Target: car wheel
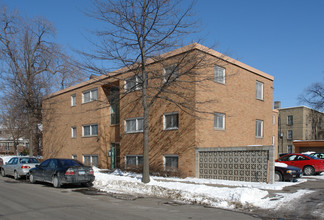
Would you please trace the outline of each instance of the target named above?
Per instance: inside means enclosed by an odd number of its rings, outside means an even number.
[[[55,188],[59,188],[61,185],[60,181],[58,177],[59,176],[55,176],[54,175],[53,179],[52,183],[53,181],[53,185]]]
[[[31,174],[30,173],[29,178],[30,183],[35,183],[36,182],[33,174]]]
[[[1,169],[1,174],[4,178],[6,176],[5,171],[4,169]]]
[[[303,171],[304,175],[309,176],[310,175],[314,175],[315,173],[315,169],[311,166],[305,166],[303,169]]]
[[[281,181],[283,181],[283,177],[281,173],[279,171],[275,171],[275,180],[276,182]]]
[[[17,180],[21,177],[20,176],[17,171],[14,171],[14,179]]]

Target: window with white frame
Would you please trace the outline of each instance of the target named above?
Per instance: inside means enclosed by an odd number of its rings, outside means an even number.
[[[83,161],[84,165],[89,166],[94,166],[98,167],[98,155],[83,155]]]
[[[275,117],[276,119],[275,115],[273,115],[272,120],[272,124],[275,125]]]
[[[178,129],[179,125],[179,116],[178,112],[174,112],[170,113],[165,113],[163,116],[163,122],[164,130],[171,130]]]
[[[126,133],[130,133],[143,132],[143,117],[139,117],[139,118],[126,119],[125,122],[125,131]]]
[[[259,81],[257,81],[256,84],[256,99],[263,100],[263,83]]]
[[[223,113],[214,113],[214,128],[220,130],[224,130],[225,128],[225,114]]]
[[[143,81],[142,75],[137,75],[126,79],[125,81],[125,85],[124,87],[126,92],[128,92],[142,89]],[[148,78],[148,73],[144,73],[146,74],[146,78]],[[148,85],[148,80],[146,80],[146,85]]]
[[[288,140],[292,140],[293,138],[293,131],[292,130],[288,130],[287,133],[287,138]]]
[[[126,155],[125,158],[125,168],[136,167],[143,165],[143,156],[141,155]]]
[[[77,155],[76,154],[72,154],[72,158],[73,160],[77,160]]]
[[[82,103],[85,103],[93,101],[98,99],[98,92],[97,88],[94,89],[86,91],[85,90],[82,94]]]
[[[287,118],[287,125],[292,126],[293,124],[293,115],[288,115]]]
[[[71,106],[76,106],[76,94],[73,94],[71,97]]]
[[[172,171],[176,171],[178,168],[178,155],[165,155],[164,158],[164,169],[167,170]]]
[[[178,71],[178,69],[176,65],[171,65],[164,68],[164,81],[167,82],[176,80],[179,76]]]
[[[275,145],[275,136],[272,136],[272,145]]]
[[[72,135],[71,133],[72,138],[76,138],[77,136],[77,129],[74,125],[71,129],[71,131]]]
[[[256,137],[258,138],[262,138],[263,136],[263,121],[261,120],[256,120]]]
[[[222,67],[215,65],[214,68],[214,78],[215,82],[222,83],[220,84],[225,84],[225,69]]]
[[[84,137],[93,136],[97,136],[98,134],[98,126],[97,124],[93,124],[91,125],[85,125],[81,128],[83,128],[82,135]]]

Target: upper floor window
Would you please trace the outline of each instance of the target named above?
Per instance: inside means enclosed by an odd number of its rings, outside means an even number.
[[[71,106],[76,106],[76,94],[73,94],[71,97]]]
[[[120,120],[119,100],[119,89],[113,88],[111,88],[110,91],[110,121],[111,125],[119,124]]]
[[[214,78],[215,82],[216,82],[220,83],[225,84],[225,69],[222,67],[215,65],[214,68]]]
[[[167,82],[176,80],[179,76],[178,71],[178,69],[176,65],[171,65],[164,68],[164,81]]]
[[[292,140],[293,138],[293,131],[292,130],[288,130],[287,133],[287,140]]]
[[[126,119],[125,122],[125,132],[128,133],[142,132],[143,130],[143,120],[144,118],[142,117],[138,117],[140,118]]]
[[[127,91],[127,92],[136,90],[137,88],[138,77],[136,76],[132,76],[134,77],[127,78],[125,81],[125,91]]]
[[[291,125],[289,126],[293,125],[293,115],[288,115],[287,120],[287,125]]]
[[[98,91],[96,87],[95,89],[89,90],[82,93],[82,103],[85,103],[93,101],[98,99]]]
[[[256,99],[263,100],[263,83],[258,81],[256,83]]]
[[[256,137],[258,138],[262,138],[263,136],[263,121],[261,120],[256,120]]]
[[[98,125],[96,124],[92,124],[94,125],[87,125],[83,126],[83,130],[82,135],[83,137],[92,136],[97,136],[98,134]]]
[[[72,135],[71,133],[72,138],[76,138],[77,134],[77,130],[75,126],[71,128],[71,129]]]
[[[224,130],[225,128],[225,114],[223,113],[214,113],[214,127],[215,129]]]
[[[174,112],[172,113],[168,113],[164,114],[163,118],[164,130],[169,130],[178,129],[179,125],[179,116],[178,112]]]
[[[275,124],[276,119],[275,121],[276,117],[274,114],[272,117],[272,124],[275,125]]]

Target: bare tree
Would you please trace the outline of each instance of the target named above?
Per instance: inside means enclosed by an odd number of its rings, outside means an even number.
[[[173,58],[172,64],[166,56],[161,56],[162,53],[172,50],[183,44],[182,39],[197,30],[196,22],[191,19],[193,6],[193,1],[188,6],[188,2],[173,0],[93,0],[93,10],[86,14],[101,22],[105,25],[102,30],[94,32],[99,41],[93,41],[95,50],[91,52],[83,52],[87,59],[84,65],[84,67],[98,74],[106,74],[111,70],[94,64],[94,60],[108,61],[110,66],[114,63],[116,68],[122,68],[122,71],[109,73],[109,77],[113,77],[125,80],[126,76],[127,85],[121,89],[120,96],[121,99],[127,95],[132,91],[137,91],[132,97],[131,101],[135,107],[138,103],[142,106],[143,112],[143,175],[142,182],[146,183],[150,182],[149,173],[149,113],[150,109],[155,102],[160,99],[174,104],[189,114],[193,114],[196,109],[197,104],[192,97],[193,91],[193,83],[198,81],[209,80],[205,74],[205,76],[197,71],[198,67],[202,66],[206,57],[203,53],[199,53],[195,51],[195,44],[191,44],[192,48],[188,48],[189,53],[185,53]],[[165,72],[161,74],[161,68],[157,70],[148,66],[153,63],[159,65],[164,68]]]
[[[41,110],[41,102],[43,96],[51,92],[59,80],[64,87],[64,83],[68,78],[68,74],[70,70],[69,60],[67,56],[63,55],[62,50],[53,40],[55,35],[55,29],[45,18],[39,18],[29,19],[20,17],[16,11],[10,11],[3,5],[0,14],[0,48],[1,74],[2,84],[4,91],[4,96],[15,96],[15,99],[22,109],[22,111],[25,114],[28,125],[28,131],[30,156],[34,154],[35,146],[38,142],[39,124],[40,126],[42,117]]]
[[[308,105],[312,108],[318,110],[323,110],[324,108],[324,87],[323,83],[313,83],[312,85],[305,89],[305,91],[298,97],[299,101],[299,102],[304,103]]]

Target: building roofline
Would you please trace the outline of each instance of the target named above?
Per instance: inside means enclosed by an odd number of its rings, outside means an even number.
[[[278,111],[283,110],[295,109],[300,108],[307,108],[307,109],[316,111],[320,113],[323,113],[324,115],[324,112],[318,111],[320,110],[313,109],[309,107],[305,106],[301,105],[303,106],[297,106],[291,107],[281,108],[277,109],[280,110]]]
[[[270,75],[252,67],[234,59],[207,47],[197,43],[195,43],[170,51],[159,56],[164,59],[165,59],[193,50],[198,50],[208,54],[216,57],[224,61],[240,67],[249,71],[272,81],[274,80],[274,77]],[[43,97],[43,99],[47,99],[76,89],[107,79],[110,77],[129,71],[130,69],[129,67],[126,67],[110,72],[106,74],[99,76],[93,78],[75,85],[69,87],[59,91],[55,92]],[[156,62],[154,59],[148,59],[147,65],[152,64]]]

